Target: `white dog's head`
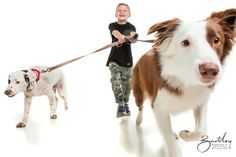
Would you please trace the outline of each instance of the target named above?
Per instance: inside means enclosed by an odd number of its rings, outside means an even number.
[[[225,11],[213,13],[210,17],[203,21],[195,22],[185,22],[178,19],[174,19],[153,25],[149,30],[149,34],[155,32],[157,38],[154,45],[156,48],[160,57],[161,72],[161,76],[166,79],[170,78],[174,78],[183,84],[187,86],[198,85],[210,86],[214,84],[220,78],[222,71],[222,65],[226,57],[230,52],[233,46],[236,35],[235,25],[236,21],[236,9],[230,9]]]
[[[9,74],[8,82],[8,86],[6,90],[5,89],[5,93],[8,97],[12,97],[14,96],[18,93],[20,92],[29,91],[33,89],[35,82],[35,80],[31,78],[28,74],[26,70],[21,70],[23,71],[19,71],[13,72],[10,76]]]

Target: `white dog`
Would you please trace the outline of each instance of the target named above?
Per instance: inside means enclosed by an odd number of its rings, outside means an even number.
[[[43,67],[37,66],[35,67],[30,68],[27,70],[17,71],[12,73],[9,77],[8,82],[8,86],[6,90],[5,89],[5,93],[8,97],[12,97],[14,96],[18,93],[20,92],[24,92],[24,115],[22,121],[16,125],[17,128],[21,128],[26,126],[28,119],[32,98],[34,96],[38,96],[45,95],[48,97],[50,105],[50,118],[52,119],[56,119],[57,117],[56,111],[57,107],[58,100],[56,96],[56,91],[57,91],[59,95],[64,101],[64,106],[67,111],[68,107],[66,95],[66,92],[65,81],[63,73],[59,70],[57,69],[50,72],[42,73],[42,70],[46,70],[47,68],[48,67]]]
[[[132,79],[132,86],[136,104],[140,110],[135,123],[140,126],[142,120],[143,104],[146,97],[150,98],[155,117],[167,147],[169,157],[178,157],[183,156],[179,148],[174,137],[171,125],[170,115],[182,112],[192,108],[194,112],[196,126],[194,131],[183,130],[178,134],[184,141],[200,140],[202,136],[207,134],[206,114],[207,110],[207,101],[222,73],[223,64],[226,58],[232,49],[236,35],[236,9],[229,9],[224,11],[212,13],[210,17],[203,21],[193,22],[185,22],[178,19],[174,19],[153,25],[149,30],[149,34],[155,32],[157,38],[153,47],[150,51],[141,57],[134,68]]]

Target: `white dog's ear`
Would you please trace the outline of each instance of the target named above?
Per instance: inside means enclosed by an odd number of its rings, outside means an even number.
[[[27,84],[27,91],[30,91],[34,88],[35,84],[35,80],[30,77],[28,77],[30,76],[26,74],[24,75],[25,81]]]
[[[23,71],[24,73],[28,73],[28,70],[20,70]]]
[[[173,36],[173,32],[175,31],[177,27],[180,23],[181,20],[177,18],[173,18],[175,19],[168,20],[160,23],[157,23],[150,27],[148,33],[149,34],[156,32],[155,37],[157,37],[156,41],[155,39],[155,44],[152,46],[159,46],[164,41],[168,38],[171,38]]]

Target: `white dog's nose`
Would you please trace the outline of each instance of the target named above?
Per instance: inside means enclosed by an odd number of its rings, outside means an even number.
[[[201,75],[204,80],[210,80],[215,79],[216,75],[217,76],[219,72],[219,66],[216,64],[212,62],[206,62],[199,65],[199,71]]]
[[[4,92],[7,96],[11,94],[12,91],[8,89],[9,90],[5,90],[5,92]]]

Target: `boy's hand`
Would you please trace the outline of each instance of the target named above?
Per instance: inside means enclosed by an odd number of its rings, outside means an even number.
[[[121,34],[117,39],[118,39],[118,43],[121,44],[125,42],[126,41],[125,36]]]
[[[116,36],[114,37],[118,39],[118,43],[121,44],[125,42],[126,41],[125,36],[118,31],[117,30],[113,30],[112,33],[112,35]]]
[[[138,34],[136,32],[132,32],[129,34],[131,35],[125,38],[131,42],[131,43],[135,43],[136,42],[138,38]]]

